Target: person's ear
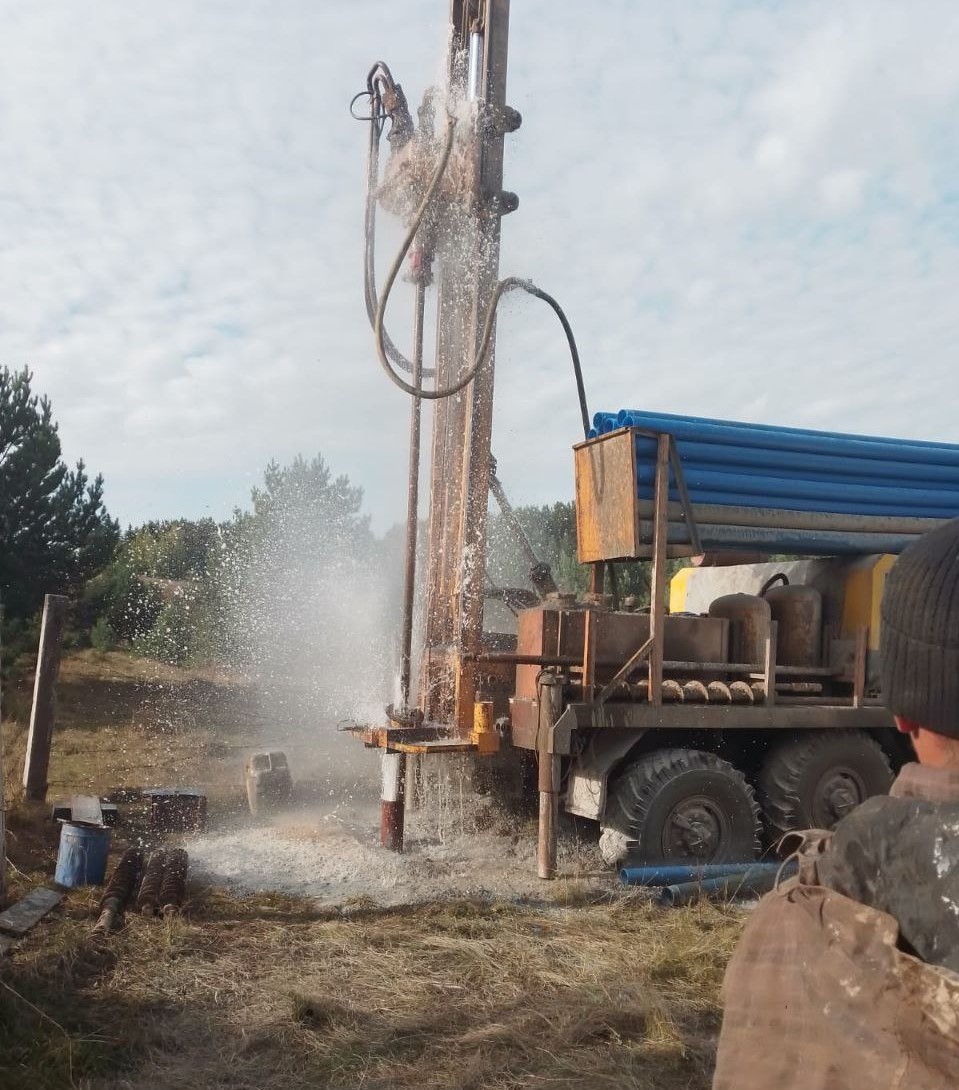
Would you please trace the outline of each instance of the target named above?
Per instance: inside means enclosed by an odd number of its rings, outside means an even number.
[[[896,725],[898,730],[905,734],[914,736],[918,734],[920,727],[912,721],[902,717],[895,716]]]

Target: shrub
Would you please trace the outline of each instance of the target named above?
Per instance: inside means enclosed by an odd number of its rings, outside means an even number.
[[[191,611],[192,603],[187,595],[180,593],[163,605],[152,627],[133,641],[134,649],[140,654],[174,665],[182,665],[194,660],[195,623]]]
[[[115,650],[119,642],[116,632],[106,617],[102,615],[96,622],[90,632],[90,644],[96,651],[110,651]]]
[[[102,620],[112,629],[116,641],[131,643],[152,629],[163,607],[161,593],[157,587],[146,582],[122,560],[114,562],[88,584],[82,606],[85,622],[92,628]]]

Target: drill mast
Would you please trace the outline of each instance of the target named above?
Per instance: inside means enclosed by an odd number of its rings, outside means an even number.
[[[475,668],[463,657],[478,652],[482,644],[488,498],[491,474],[491,440],[494,376],[494,350],[471,383],[459,392],[436,403],[431,454],[425,627],[420,687],[422,710],[427,720],[453,725],[460,734],[472,729],[476,688]],[[502,113],[505,103],[510,0],[452,0],[448,90],[450,101],[465,100],[472,113],[472,153],[475,163],[472,214],[462,230],[438,249],[438,314],[436,352],[436,385],[442,387],[458,380],[475,360],[498,278],[502,200],[504,133],[486,122]]]

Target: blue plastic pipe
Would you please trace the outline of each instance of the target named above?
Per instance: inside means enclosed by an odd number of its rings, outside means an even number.
[[[768,497],[782,497],[811,501],[811,510],[833,510],[834,502],[873,505],[884,511],[906,513],[914,509],[953,512],[959,516],[959,490],[904,487],[901,483],[894,485],[855,483],[841,480],[819,481],[797,476],[792,478],[764,476],[731,472],[722,468],[706,469],[684,467],[684,478],[691,497],[713,492],[741,495],[745,504],[749,496],[756,497],[759,505],[773,507],[775,503],[769,502]],[[638,484],[652,487],[655,479],[655,466],[644,462],[636,467]]]
[[[627,866],[620,869],[619,876],[621,883],[627,885],[654,886],[667,886],[694,881],[698,883],[719,877],[738,876],[770,872],[775,875],[782,863],[777,862],[769,863],[754,861],[741,864],[726,863],[698,865],[663,865]]]
[[[637,426],[671,434],[677,439],[726,443],[743,446],[824,454],[857,455],[872,458],[959,466],[959,445],[882,437],[875,437],[727,421],[634,410],[621,410],[615,417],[617,427]],[[610,420],[614,414],[597,414],[597,419]]]
[[[629,424],[674,436],[690,501],[695,505],[747,508],[762,511],[811,513],[823,515],[942,520],[959,517],[959,446],[741,423],[628,410],[595,414],[594,427],[600,434]],[[636,435],[637,491],[640,499],[652,499],[655,472],[655,439]],[[907,541],[869,541],[841,536],[838,551],[853,552],[863,546],[900,551]],[[779,543],[779,551],[827,552],[833,545],[804,534],[796,550]],[[715,535],[707,530],[706,536],[727,538],[727,548],[735,545],[728,530],[737,523],[732,516]],[[672,480],[669,499],[679,501],[679,494]]]
[[[771,891],[776,885],[778,868],[741,875],[727,875],[704,880],[665,886],[660,889],[659,902],[663,906],[677,907],[693,902],[702,897],[725,899],[743,895],[760,895]],[[787,872],[784,868],[784,876],[791,876],[793,869]]]
[[[805,479],[823,480],[847,478],[877,483],[893,480],[924,486],[941,483],[945,487],[959,488],[959,467],[906,461],[898,462],[883,460],[878,461],[864,457],[795,452],[746,447],[733,444],[684,440],[677,442],[678,455],[683,465],[703,469],[723,469],[773,476],[784,475],[801,476]],[[637,434],[635,441],[637,459],[654,462],[656,455],[656,440]]]
[[[959,507],[952,504],[940,507],[896,507],[890,504],[843,501],[837,500],[822,502],[791,496],[780,496],[772,494],[761,496],[751,496],[738,493],[700,489],[688,489],[691,503],[717,506],[742,507],[780,511],[792,511],[823,514],[875,516],[885,518],[918,518],[940,520],[949,519],[959,516]],[[638,489],[639,499],[653,500],[652,487],[644,486]],[[679,502],[679,493],[675,487],[671,487],[669,497],[672,502]]]
[[[952,505],[932,508],[909,507],[900,509],[884,504],[831,501],[827,504],[798,498],[769,495],[761,497],[745,496],[734,493],[703,490],[689,490],[690,499],[695,504],[735,507],[748,507],[762,510],[789,511],[824,514],[874,516],[878,518],[915,518],[941,521],[959,516],[959,509]],[[653,497],[651,488],[643,488],[638,491],[639,498],[652,501]],[[671,488],[669,499],[674,502],[679,502],[679,494],[675,488]]]

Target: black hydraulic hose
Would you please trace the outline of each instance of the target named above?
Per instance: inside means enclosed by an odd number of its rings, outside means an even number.
[[[449,396],[465,386],[474,376],[479,367],[475,363],[459,383],[438,390],[426,390],[420,385],[412,385],[399,376],[392,367],[386,350],[384,322],[385,310],[395,282],[408,252],[437,190],[451,155],[455,133],[455,117],[449,116],[447,123],[447,129],[442,151],[430,182],[411,223],[399,252],[391,268],[377,306],[374,323],[375,342],[380,363],[388,377],[398,386],[411,396],[432,400],[437,400]]]
[[[554,311],[562,324],[570,349],[585,436],[589,430],[589,417],[580,358],[572,329],[564,311],[555,299],[530,281],[514,277],[508,277],[497,282],[488,309],[479,348],[472,364],[458,380],[444,387],[432,390],[406,382],[391,366],[385,343],[384,318],[387,304],[403,263],[443,176],[451,154],[455,132],[455,118],[449,117],[447,131],[442,151],[433,175],[390,271],[378,304],[374,326],[377,350],[381,365],[392,382],[411,396],[432,400],[440,400],[453,395],[470,383],[486,360],[490,350],[497,307],[503,295],[512,290],[522,290],[547,303]]]
[[[365,215],[364,289],[366,310],[371,327],[375,327],[377,304],[377,293],[375,279],[375,245],[376,191],[379,174],[379,141],[382,131],[382,118],[377,117],[375,109],[371,111],[370,126],[370,145],[368,161],[368,176]],[[391,339],[388,333],[384,331],[385,350],[392,363],[410,374],[413,370],[413,363],[407,359]],[[425,367],[421,372],[423,378],[431,378],[435,371]]]
[[[393,365],[412,375],[415,366],[399,350],[386,331],[384,321],[386,307],[399,272],[437,190],[450,158],[455,134],[455,118],[449,115],[443,148],[432,178],[389,274],[382,296],[378,298],[375,280],[375,237],[376,195],[379,173],[379,142],[385,121],[383,109],[381,84],[393,85],[392,75],[385,64],[378,62],[370,71],[367,82],[370,101],[370,139],[365,224],[364,289],[367,314],[373,328],[380,362],[388,377],[409,395],[430,400],[440,400],[456,393],[472,381],[489,354],[496,311],[500,300],[508,291],[520,289],[548,304],[559,319],[566,336],[573,366],[584,436],[588,437],[590,421],[580,358],[573,331],[564,311],[556,299],[530,281],[512,277],[500,281],[496,284],[489,306],[480,346],[473,364],[458,381],[440,389],[427,390],[422,387],[422,379],[434,377],[434,369],[420,369],[421,380],[408,383],[396,373]]]
[[[517,281],[516,286],[521,288],[531,295],[541,300],[550,306],[562,325],[568,344],[573,367],[584,433],[584,437],[588,438],[589,432],[591,427],[581,363],[575,338],[571,326],[565,313],[556,299],[530,281]]]

